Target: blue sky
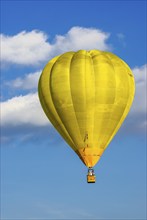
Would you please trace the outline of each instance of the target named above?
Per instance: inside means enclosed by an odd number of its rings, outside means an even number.
[[[145,93],[146,85],[146,1],[1,1],[1,8],[1,80],[1,122],[2,126],[1,135],[1,219],[79,219],[146,219],[146,100]],[[96,184],[88,185],[86,181],[87,168],[81,162],[77,156],[67,145],[47,120],[41,108],[37,94],[37,82],[42,69],[49,59],[65,51],[79,49],[98,49],[111,51],[128,63],[132,70],[136,81],[136,91],[134,103],[126,120],[96,166],[95,171],[97,178]]]

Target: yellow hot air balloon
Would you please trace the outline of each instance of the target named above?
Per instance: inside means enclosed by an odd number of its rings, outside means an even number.
[[[43,70],[40,79],[38,88],[40,101],[43,109],[49,119],[53,125],[65,140],[76,153],[86,166],[89,168],[87,178],[87,182],[95,182],[95,176],[93,166],[97,163],[110,142],[120,127],[127,115],[129,111],[134,97],[135,85],[133,76],[130,68],[125,62],[115,55],[111,53],[97,50],[92,50],[88,51],[84,50],[80,50],[76,52],[67,52],[56,57],[49,61]]]

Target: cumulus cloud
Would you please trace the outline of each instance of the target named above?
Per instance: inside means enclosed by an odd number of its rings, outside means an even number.
[[[27,74],[23,77],[19,77],[14,80],[9,81],[5,83],[8,86],[12,88],[17,89],[27,90],[36,89],[38,85],[39,75],[40,77],[41,71],[41,70],[34,73],[31,73]]]
[[[47,118],[43,112],[43,111],[39,102],[39,99],[37,93],[33,93],[35,94],[30,94],[23,96],[17,96],[10,99],[1,103],[1,125],[5,127],[8,126],[14,127],[22,125],[27,125],[27,126],[31,125],[38,126],[44,126],[49,124]]]
[[[134,74],[136,86],[135,97],[128,117],[126,122],[125,123],[126,129],[133,133],[141,133],[146,131],[147,125],[146,111],[147,111],[146,93],[147,89],[147,65],[142,65],[144,66],[132,68],[132,70]]]
[[[106,41],[107,41],[110,35],[109,33],[106,33],[98,29],[90,28],[76,27],[72,27],[68,32],[68,33],[63,36],[61,35],[57,35],[55,38],[55,42],[52,46],[51,52],[54,54],[62,53],[66,51],[84,49],[88,50],[93,49],[106,50],[110,50],[110,46],[108,45]]]
[[[112,48],[107,43],[108,37],[109,39],[110,34],[95,28],[73,27],[64,35],[56,35],[52,42],[54,43],[50,43],[47,36],[44,32],[40,31],[34,30],[30,32],[23,31],[13,36],[7,36],[1,33],[1,54],[2,62],[11,64],[30,65],[37,65],[42,62],[46,61],[52,57],[64,52],[71,50],[75,51],[81,49],[85,49],[89,50],[92,49],[109,50]]]
[[[1,34],[1,56],[2,62],[16,64],[30,65],[34,65],[38,64],[43,61],[47,58],[51,48],[51,46],[47,41],[47,35],[43,32],[34,30],[30,32],[23,31],[13,36],[7,36],[3,34]]]
[[[132,108],[132,113],[136,114],[140,113],[144,113],[145,115],[146,109],[146,99],[147,83],[147,65],[144,65],[140,67],[136,67],[132,70],[134,74],[136,85],[136,89],[135,98]]]

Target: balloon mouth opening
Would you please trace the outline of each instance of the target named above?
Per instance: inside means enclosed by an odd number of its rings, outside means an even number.
[[[92,169],[100,159],[102,154],[103,154],[104,149],[90,148],[82,148],[76,151],[76,152],[79,157],[84,164],[89,168],[87,169]]]

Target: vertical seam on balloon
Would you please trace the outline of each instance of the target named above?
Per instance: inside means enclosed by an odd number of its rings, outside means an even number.
[[[39,88],[39,98],[41,103],[43,103],[43,106],[45,108],[45,110],[47,113],[50,113],[47,107],[46,103],[44,98],[44,96],[41,89],[40,90],[41,78],[42,78],[42,75],[40,76],[38,87]],[[54,117],[53,114],[51,113],[52,116]],[[57,126],[59,123],[57,122]],[[46,114],[47,115],[47,114]],[[48,116],[47,116],[48,117]],[[50,119],[49,119],[50,120]]]
[[[123,112],[122,116],[119,121],[112,134],[110,140],[109,139],[107,146],[109,144],[115,134],[119,129],[121,126],[121,122],[122,122],[126,119],[127,115],[125,115],[126,111],[129,113],[129,109],[132,107],[130,105],[130,108],[128,108],[131,102],[129,101],[131,101],[130,96],[129,96],[126,106]],[[130,89],[130,81],[129,83],[129,91]]]
[[[56,61],[51,68],[50,71],[50,76],[49,74],[50,80],[49,89],[51,92],[50,91],[52,101],[54,108],[55,109],[58,116],[61,121],[62,125],[65,129],[67,133],[71,139],[73,141],[71,137],[66,128],[64,125],[64,124],[61,117],[60,116],[57,110],[55,105],[54,104],[52,94],[51,80],[51,77],[53,73],[53,69],[56,63]],[[61,57],[63,54],[60,56]],[[74,143],[75,142],[73,142],[73,143]]]
[[[62,132],[65,136],[66,132],[65,133],[64,131],[61,127],[59,123],[57,121],[53,114],[50,112],[49,111],[45,101],[44,96],[41,89],[40,90],[40,85],[39,88],[39,94],[40,102],[44,104],[43,105],[45,110],[46,115],[49,120],[53,125],[59,132],[62,136]],[[66,141],[69,142],[70,145],[70,141],[73,146],[74,148],[74,144],[72,140],[73,139],[70,139],[70,135],[68,139],[70,140]],[[54,125],[54,121],[55,123],[59,128],[60,126],[60,130],[58,130]],[[39,85],[41,82],[42,74],[39,81]],[[51,116],[51,118],[48,117],[48,112]],[[52,103],[54,107],[53,100],[52,102]],[[64,130],[66,131],[66,129]],[[67,133],[68,135],[68,132]]]
[[[122,60],[119,61],[124,65],[125,65],[126,68],[125,69],[128,79],[129,83],[129,91],[131,86],[130,83],[131,85],[130,78],[130,74],[128,74],[128,71],[130,71],[130,69],[128,65],[126,64],[128,63],[126,63]],[[135,87],[134,90],[132,96],[131,96],[128,98],[132,101],[130,102],[133,102],[133,100],[135,93]],[[131,74],[131,77],[133,77],[133,82],[134,80],[134,78],[133,74]],[[134,82],[134,86],[135,86],[135,82]],[[131,107],[130,105],[130,107],[129,110]]]
[[[78,129],[79,129],[79,133],[81,137],[81,141],[82,140],[82,136],[79,126],[77,117],[74,104],[73,99],[73,97],[71,89],[71,67],[73,59],[76,53],[74,54],[73,55],[70,62],[69,71],[69,83],[70,89],[71,99],[73,108],[74,112],[73,110],[75,117],[76,121]],[[77,145],[76,147],[78,147]],[[78,151],[78,148],[77,149]]]
[[[94,73],[95,81],[95,106],[96,104],[96,73],[97,73],[100,71],[96,72],[93,64]],[[92,56],[92,62],[94,57],[98,57],[102,55],[103,51],[98,51],[100,52]],[[99,139],[100,135],[99,136],[100,132],[99,131],[98,136],[95,142],[96,144],[97,142],[98,149],[100,147],[99,143]],[[96,114],[95,112],[94,121],[95,121]],[[95,125],[94,127],[94,132],[95,130]],[[102,121],[101,119],[101,123],[102,125]],[[96,50],[95,52],[97,52]],[[93,63],[94,63],[94,62],[93,61]]]
[[[49,89],[50,91],[52,102],[53,105],[55,110],[56,110],[56,112],[61,122],[63,127],[69,136],[70,138],[71,144],[72,142],[74,146],[76,149],[76,145],[73,140],[71,136],[65,126],[62,120],[62,119],[59,114],[57,110],[57,109],[54,104],[52,95],[51,82],[51,77],[53,73],[53,69],[55,65],[56,61],[51,68],[50,71],[50,76],[49,74],[50,80]],[[60,129],[62,130],[61,126]],[[63,54],[60,56],[61,57]],[[65,134],[66,136],[66,133]]]
[[[101,121],[100,126],[101,124],[99,132],[99,137],[101,137],[101,136],[102,126],[104,118],[104,117],[103,115]],[[106,57],[105,54],[105,52],[101,52],[101,55]],[[104,146],[100,144],[100,148],[105,149],[105,147]],[[103,136],[103,139],[101,138],[100,141],[100,143],[102,143],[101,140],[103,140],[105,139],[105,136]],[[98,71],[100,75],[101,73],[100,69],[99,71]],[[111,116],[109,116],[108,122],[109,120]],[[107,58],[108,60],[108,57]],[[106,129],[105,128],[105,130],[106,130]]]
[[[96,86],[95,77],[94,64],[92,56],[90,56],[92,64],[93,74],[93,76],[94,80],[93,78],[94,82],[94,104],[93,117],[93,125],[92,132],[93,136],[92,143],[94,142],[94,127],[95,115],[95,111],[96,105],[95,107],[96,103]],[[96,147],[95,145],[94,148]]]
[[[103,56],[107,57],[107,58],[110,62],[115,74],[115,100],[116,98],[116,72],[113,64],[112,61],[108,55],[104,52],[102,52]],[[112,112],[114,111],[112,111],[109,116],[108,122],[110,120],[113,114]],[[105,135],[104,135],[102,140],[105,140],[106,134],[105,132]],[[109,123],[107,123],[107,125],[105,129],[105,131],[107,127],[108,128]],[[107,147],[105,146],[102,148],[104,149]],[[115,103],[115,102],[114,101],[114,103]],[[113,108],[114,110],[114,107]]]
[[[66,127],[68,126],[65,126],[65,124],[63,122],[62,116],[61,115],[58,111],[56,107],[57,106],[54,106],[56,110],[56,111],[58,114],[60,119],[66,130],[74,144],[76,151],[78,149],[77,146],[77,145],[73,139],[73,138],[70,132],[69,133],[69,129],[68,131]],[[70,61],[69,68],[70,68],[71,61],[73,57],[73,55]],[[52,92],[51,86],[50,89],[51,91]],[[71,95],[71,91],[70,89],[70,93]],[[60,55],[62,56],[65,54]],[[74,110],[73,113],[75,114]],[[72,96],[71,99],[72,101]],[[78,127],[78,122],[77,125]],[[70,83],[70,81],[68,82]],[[68,85],[70,86],[70,84]],[[52,70],[53,72],[53,69]],[[70,72],[70,71],[69,70],[69,72]],[[51,74],[52,76],[52,73]],[[69,78],[69,75],[68,76]],[[53,100],[53,97],[52,98]],[[74,109],[74,108],[73,107],[73,109]],[[52,94],[52,93],[51,93],[51,94]]]
[[[85,106],[87,106],[87,94],[86,87],[86,79],[87,75],[86,70],[86,53],[84,59],[85,64],[84,67],[85,67],[84,72],[84,76],[85,74],[84,79],[84,83],[85,97]],[[88,131],[87,124],[87,107],[86,107],[85,111],[86,109],[86,115],[85,113],[86,117],[85,130],[85,134],[88,135],[87,132]],[[86,52],[87,54],[87,51]]]
[[[109,138],[107,144],[105,148],[106,148],[114,136],[116,132],[117,132],[121,125],[121,123],[125,118],[124,117],[125,113],[128,108],[128,106],[130,102],[129,103],[130,97],[129,95],[127,102],[127,103],[124,109],[123,110],[122,116],[121,117],[118,123],[117,122],[117,126],[113,129],[112,135],[111,133],[110,140]],[[107,55],[105,53],[105,57],[106,56],[108,57],[112,64],[114,68],[115,71],[115,68],[112,61],[109,56],[107,53]],[[128,81],[129,87],[129,91],[130,89],[130,84],[129,79]],[[128,80],[128,75],[127,74],[127,78]],[[124,66],[123,62],[122,63]],[[125,70],[126,72],[126,69]]]

